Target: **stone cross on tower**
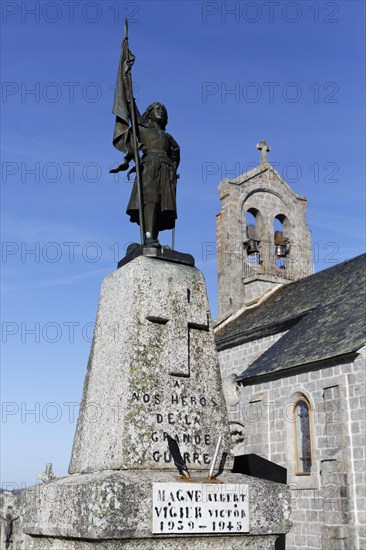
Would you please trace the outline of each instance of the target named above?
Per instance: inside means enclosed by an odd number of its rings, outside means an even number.
[[[256,148],[261,151],[260,162],[261,165],[266,164],[268,164],[267,153],[268,152],[271,150],[270,146],[268,146],[266,141],[264,140],[260,141],[256,146]]]

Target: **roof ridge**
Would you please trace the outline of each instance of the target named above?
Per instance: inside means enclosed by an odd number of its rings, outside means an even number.
[[[295,284],[310,279],[308,278],[319,276],[319,275],[329,271],[338,269],[343,267],[347,264],[352,263],[363,258],[366,260],[366,251],[365,253],[359,254],[359,255],[349,259],[343,260],[343,261],[336,264],[320,270],[307,276],[300,279],[298,279],[287,284],[286,286],[291,286]]]

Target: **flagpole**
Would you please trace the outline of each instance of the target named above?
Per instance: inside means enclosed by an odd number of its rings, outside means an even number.
[[[131,69],[125,74],[128,79],[128,85],[129,91],[127,99],[130,107],[129,111],[131,122],[134,147],[134,157],[136,172],[136,178],[138,191],[139,207],[140,237],[142,247],[145,245],[145,233],[144,212],[143,193],[141,177],[141,169],[138,142],[138,128],[136,116],[136,108],[133,93]],[[127,48],[128,53],[128,21],[126,17],[125,24],[125,33],[124,42]]]

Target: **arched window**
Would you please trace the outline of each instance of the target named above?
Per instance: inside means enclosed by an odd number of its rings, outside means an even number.
[[[295,433],[295,471],[296,475],[310,475],[312,463],[312,452],[311,429],[311,410],[309,403],[305,397],[300,397],[295,403],[293,409]]]
[[[260,242],[258,232],[257,221],[257,217],[259,213],[257,209],[251,208],[247,210],[245,224],[246,222],[246,230],[244,240],[244,245],[247,255],[247,259],[248,263],[253,264],[260,264],[260,260],[259,245]]]
[[[285,227],[287,220],[285,215],[279,214],[274,219],[274,244],[275,264],[277,269],[286,269],[286,258],[290,251],[290,245],[289,241],[285,232]]]

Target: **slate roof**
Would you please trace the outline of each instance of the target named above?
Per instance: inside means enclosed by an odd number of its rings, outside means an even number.
[[[365,319],[366,289],[365,280],[366,254],[359,256],[307,277],[283,286],[270,297],[256,308],[245,311],[236,319],[229,323],[216,333],[216,343],[218,351],[240,345],[245,342],[287,330],[283,336],[249,366],[237,379],[245,384],[258,377],[356,352],[365,342]]]

